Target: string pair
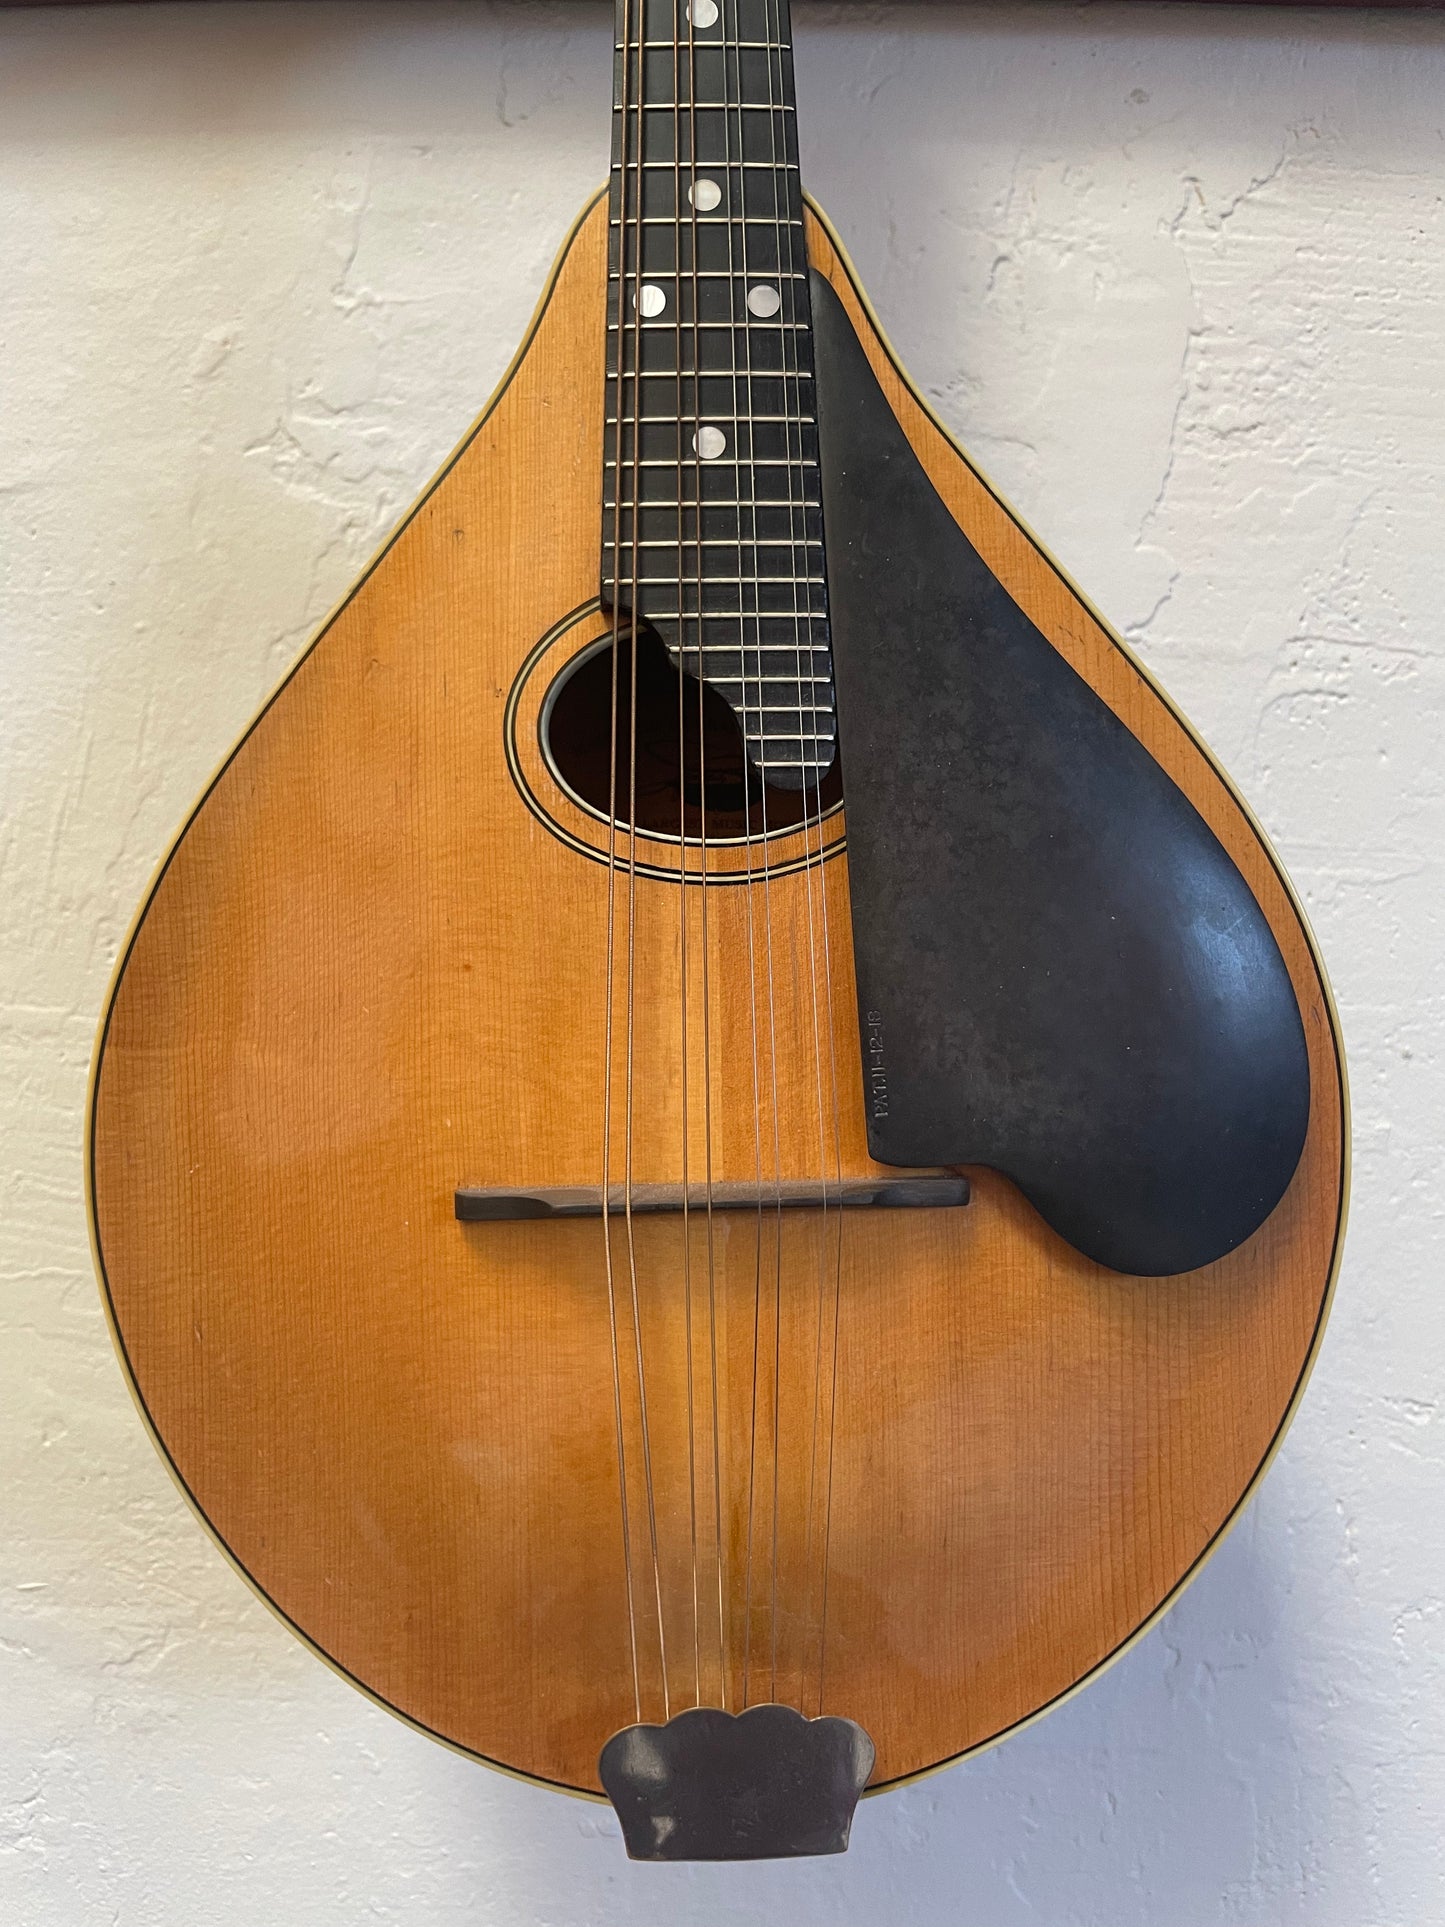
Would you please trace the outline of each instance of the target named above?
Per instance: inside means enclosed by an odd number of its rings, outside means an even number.
[[[745,1533],[743,1705],[752,1698],[752,1636],[765,1190],[763,1163],[764,1083],[759,1039],[759,950],[763,954],[769,1088],[766,1093],[773,1129],[772,1445],[768,1697],[776,1698],[779,1672],[779,1529],[783,1421],[783,1212],[767,742],[769,719],[781,708],[765,658],[758,508],[786,508],[791,563],[794,711],[801,762],[810,1024],[816,1095],[821,1220],[806,1504],[805,1580],[811,1584],[819,1484],[822,1478],[817,1703],[821,1708],[825,1652],[840,1289],[841,1217],[829,1186],[842,1182],[827,881],[823,873],[823,764],[804,745],[818,746],[817,636],[826,636],[826,606],[812,569],[798,566],[809,542],[802,348],[807,342],[806,263],[794,245],[802,236],[795,149],[778,154],[780,122],[788,108],[783,0],[766,0],[769,159],[762,163],[772,192],[773,271],[785,282],[778,318],[787,499],[759,502],[755,443],[753,325],[739,287],[751,293],[750,228],[766,223],[752,212],[743,115],[759,104],[732,100],[731,71],[742,76],[737,0],[726,0],[719,46],[724,71],[724,187],[719,199],[726,228],[733,477],[729,512],[736,519],[737,644],[744,692],[745,763],[743,789],[752,1115],[757,1199],[749,1465]],[[686,1341],[694,1702],[703,1703],[690,1161],[689,883],[699,891],[713,1563],[717,1590],[719,1703],[729,1702],[728,1626],[713,1207],[712,995],[710,983],[707,734],[703,706],[707,640],[718,619],[707,614],[706,552],[726,541],[710,536],[704,464],[723,452],[708,444],[726,434],[704,419],[705,350],[698,219],[719,204],[699,183],[696,8],[686,8],[687,39],[674,15],[672,42],[672,162],[675,285],[672,299],[678,629],[679,954],[681,972],[681,1162],[683,1171],[683,1294]],[[649,497],[642,486],[643,405],[651,285],[643,282],[646,226],[664,218],[649,214],[643,63],[656,44],[634,30],[644,0],[621,0],[616,254],[613,580],[603,1191],[610,1198],[617,973],[618,727],[621,717],[621,644],[628,642],[627,951],[625,985],[623,1221],[663,1717],[671,1717],[670,1675],[632,1196],[637,1034],[637,685],[642,584],[641,527]],[[636,1718],[641,1719],[642,1696],[621,1368],[621,1343],[610,1215],[603,1213],[625,1569]],[[688,623],[694,624],[697,704],[697,869],[689,868],[686,768]],[[756,717],[761,748],[758,841],[761,849],[762,943],[758,940],[752,783],[747,766],[748,713]],[[820,1439],[827,1287],[832,1280],[830,1375],[826,1440]],[[692,407],[684,367],[684,279],[690,281]],[[632,389],[631,456],[627,457],[626,382]],[[683,56],[686,51],[687,139],[683,142]],[[818,943],[823,951],[822,1014],[819,1010]],[[741,234],[741,267],[734,252],[735,231]],[[624,515],[630,516],[630,536],[623,538]],[[693,612],[683,589],[692,584]],[[740,381],[747,405],[738,408]]]

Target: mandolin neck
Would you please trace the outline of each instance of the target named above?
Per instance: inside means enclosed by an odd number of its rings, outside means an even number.
[[[610,218],[607,418],[602,579],[604,603],[649,622],[683,670],[711,684],[733,706],[755,771],[772,785],[801,790],[819,782],[834,760],[836,738],[828,641],[806,249],[798,161],[790,24],[786,0],[617,0]]]

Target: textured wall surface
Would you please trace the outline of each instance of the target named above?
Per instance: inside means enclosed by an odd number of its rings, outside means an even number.
[[[1299,883],[1331,968],[1352,1056],[1357,1158],[1353,1226],[1332,1328],[1299,1422],[1243,1523],[1177,1609],[1092,1690],[995,1753],[863,1808],[846,1860],[744,1870],[631,1868],[607,1812],[492,1775],[410,1732],[332,1677],[251,1596],[196,1527],[142,1433],[109,1348],[86,1248],[79,1135],[93,1027],[121,933],[167,839],[219,754],[473,414],[507,361],[569,218],[605,168],[610,30],[605,6],[164,7],[0,14],[0,741],[0,1100],[4,1342],[0,1369],[0,1917],[18,1927],[326,1927],[758,1922],[1080,1927],[1431,1927],[1445,1916],[1440,1810],[1445,1792],[1442,1056],[1445,368],[1445,19],[1216,9],[921,6],[804,11],[798,39],[807,179],[833,215],[919,385],[1192,714],[1257,808]]]

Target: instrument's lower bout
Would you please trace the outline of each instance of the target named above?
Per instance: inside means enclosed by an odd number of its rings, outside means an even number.
[[[457,1224],[458,1180],[519,1196],[601,1181],[609,915],[614,929],[612,1179],[620,1176],[629,1075],[638,1182],[758,1186],[760,1171],[857,1184],[895,1177],[867,1157],[840,815],[789,832],[764,876],[678,890],[676,844],[627,873],[607,868],[604,826],[549,779],[535,727],[549,676],[522,677],[529,653],[595,606],[603,396],[596,375],[606,261],[602,203],[579,226],[515,369],[467,443],[244,739],[196,811],[146,904],[115,986],[93,1082],[91,1163],[97,1254],[125,1361],[162,1450],[205,1520],[255,1587],[313,1646],[386,1706],[466,1752],[551,1784],[598,1793],[598,1751],[611,1734],[706,1702],[734,1713],[759,1700],[854,1720],[876,1744],[875,1787],[981,1747],[1058,1700],[1120,1650],[1198,1567],[1232,1519],[1288,1421],[1321,1331],[1343,1206],[1343,1107],[1333,1019],[1306,932],[1269,853],[1203,750],[946,441],[896,374],[822,227],[811,242],[933,484],[1012,595],[1178,782],[1243,871],[1273,928],[1303,1012],[1314,1096],[1303,1160],[1278,1210],[1228,1259],[1175,1280],[1124,1279],[1080,1258],[993,1172],[973,1171],[967,1209],[704,1211]],[[620,1387],[632,1587],[623,1561],[615,1385]]]

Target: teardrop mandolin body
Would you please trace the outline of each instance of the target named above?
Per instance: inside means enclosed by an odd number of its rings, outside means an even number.
[[[1347,1163],[1342,1055],[1318,958],[1281,869],[1224,776],[1169,703],[942,431],[896,366],[826,226],[807,213],[807,257],[844,342],[819,389],[868,378],[929,499],[1116,735],[1262,916],[1261,973],[1288,988],[1280,1072],[1303,1097],[1278,1130],[1279,1179],[1220,1257],[1148,1276],[1154,1205],[1108,1172],[1109,1102],[1070,1101],[1067,1151],[993,1156],[974,1108],[956,1150],[871,1155],[869,1131],[903,1116],[886,996],[866,903],[850,901],[849,797],[869,806],[868,901],[908,871],[928,825],[895,820],[883,861],[878,775],[855,668],[837,666],[839,761],[808,790],[761,769],[726,692],[682,672],[664,622],[618,621],[619,585],[598,595],[599,481],[610,453],[600,328],[609,300],[607,200],[575,228],[512,370],[467,439],[229,756],[165,861],[125,948],[97,1050],[89,1144],[96,1254],[125,1367],[158,1445],[202,1519],[256,1591],[322,1656],[385,1706],[464,1752],[543,1782],[594,1795],[608,1735],[690,1709],[775,1704],[856,1721],[873,1741],[872,1786],[883,1788],[1000,1739],[1095,1675],[1170,1603],[1226,1532],[1280,1441],[1318,1346],[1341,1239]],[[1101,1263],[1102,1241],[1139,1206],[1138,1263]],[[827,539],[835,606],[868,544]],[[981,934],[1011,913],[1002,891],[967,904]],[[1237,1196],[1227,1159],[1205,1189]]]

